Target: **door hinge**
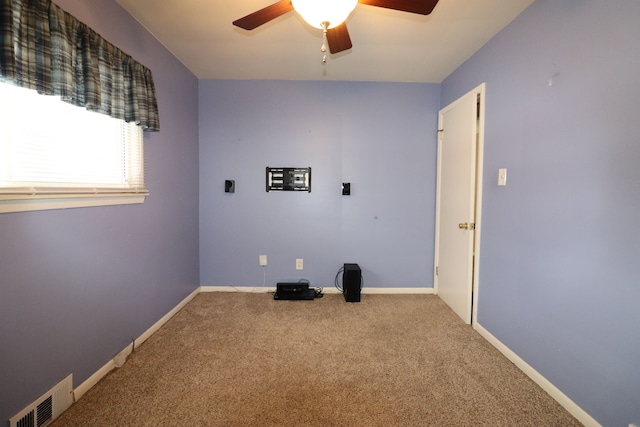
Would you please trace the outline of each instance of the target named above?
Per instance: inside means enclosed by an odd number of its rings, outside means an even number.
[[[439,275],[439,268],[437,265],[435,268],[435,274],[438,275]]]

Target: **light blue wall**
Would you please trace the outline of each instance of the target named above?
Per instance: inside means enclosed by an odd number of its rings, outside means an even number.
[[[158,94],[161,132],[145,135],[145,146],[147,181],[151,194],[143,205],[4,214],[0,215],[0,425],[72,372],[76,387],[95,372],[192,292],[199,284],[198,259],[198,152],[197,79],[113,0],[56,0],[57,4],[87,24],[152,70]]]
[[[363,270],[365,287],[432,287],[435,203],[436,130],[440,85],[430,84],[205,80],[200,82],[200,257],[201,284],[205,286],[260,286],[263,282],[263,269],[257,264],[260,253],[268,256],[266,284],[273,287],[277,281],[296,281],[305,277],[314,286],[332,287],[337,270],[346,262],[357,262]],[[284,192],[265,192],[265,171],[266,167],[312,167],[312,193]],[[223,189],[224,179],[236,179],[236,193],[225,194]],[[352,196],[341,196],[341,182],[352,182]],[[304,258],[304,271],[295,271],[295,258]]]
[[[640,91],[640,3],[636,0],[601,1],[597,0],[536,0],[531,7],[442,83],[443,106],[484,81],[486,85],[485,171],[478,320],[481,324],[604,426],[640,425],[640,275]],[[507,187],[497,187],[497,170],[502,167],[508,168]]]

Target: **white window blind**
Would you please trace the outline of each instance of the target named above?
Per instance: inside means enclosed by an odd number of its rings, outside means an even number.
[[[39,95],[34,91],[0,83],[0,199],[49,197],[53,195],[73,197],[121,194],[147,195],[144,180],[143,139],[141,127],[65,103],[56,97]]]

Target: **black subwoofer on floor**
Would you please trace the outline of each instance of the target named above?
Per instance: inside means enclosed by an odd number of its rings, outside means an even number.
[[[361,296],[361,291],[362,279],[361,270],[358,264],[348,263],[344,263],[343,280],[343,294],[346,302],[360,302]]]

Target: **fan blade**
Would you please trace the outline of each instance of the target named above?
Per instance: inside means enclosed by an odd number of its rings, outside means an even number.
[[[397,10],[412,13],[425,15],[429,15],[435,7],[439,0],[358,0],[358,3],[368,5]]]
[[[329,51],[333,54],[349,49],[353,46],[348,32],[347,27],[345,22],[344,22],[336,27],[327,30],[327,39],[329,46]]]
[[[290,0],[282,0],[255,12],[239,19],[233,22],[233,25],[248,30],[252,30],[286,13],[294,9]]]

